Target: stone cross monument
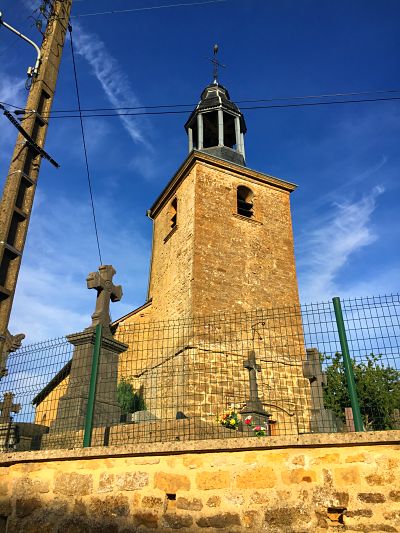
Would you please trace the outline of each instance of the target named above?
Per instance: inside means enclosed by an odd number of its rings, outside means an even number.
[[[109,328],[111,321],[109,308],[111,299],[112,302],[121,301],[123,293],[121,285],[114,285],[112,279],[116,272],[112,265],[103,265],[99,267],[98,272],[91,272],[87,278],[87,289],[97,289],[97,297],[95,310],[92,316],[92,321],[91,328],[95,327],[99,324],[106,328]]]
[[[5,424],[10,422],[10,417],[11,413],[19,413],[21,409],[21,404],[13,404],[13,399],[15,395],[11,392],[5,392],[3,398],[3,402],[0,402],[0,408],[1,412],[0,417],[0,424]]]
[[[307,360],[303,362],[303,376],[309,380],[311,391],[311,417],[310,426],[312,432],[337,432],[338,429],[334,414],[331,410],[325,409],[324,404],[324,388],[326,385],[326,377],[323,371],[319,351],[315,348],[306,349],[307,355]]]
[[[109,309],[109,301],[119,301],[122,296],[122,286],[115,286],[112,281],[115,271],[111,265],[104,265],[99,267],[99,271],[89,274],[87,281],[87,288],[97,290],[97,297],[95,310],[92,316],[92,324],[82,332],[66,336],[67,340],[74,345],[74,349],[67,391],[58,404],[56,419],[50,426],[49,445],[51,441],[51,433],[70,432],[76,432],[84,427],[85,421],[93,356],[96,326],[101,325],[103,329],[98,369],[94,416],[94,427],[110,426],[119,422],[121,413],[117,398],[118,360],[119,354],[127,350],[127,345],[115,340],[112,335],[110,328],[111,319]]]
[[[269,414],[264,409],[258,394],[257,372],[261,372],[261,367],[256,362],[255,350],[250,350],[248,359],[242,364],[249,372],[250,396],[241,412],[242,417],[248,416],[252,416],[253,425],[260,425],[268,428],[268,422]]]

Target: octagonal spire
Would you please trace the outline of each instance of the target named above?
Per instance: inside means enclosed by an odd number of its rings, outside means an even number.
[[[207,86],[201,94],[200,101],[191,114],[185,126],[189,141],[189,153],[194,149],[202,151],[218,157],[241,165],[245,165],[244,135],[247,130],[243,115],[235,103],[231,101],[228,90],[224,87],[214,77],[214,82]]]

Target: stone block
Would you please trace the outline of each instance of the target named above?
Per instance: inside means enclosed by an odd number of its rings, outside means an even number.
[[[179,515],[172,513],[168,513],[164,515],[163,520],[164,524],[167,528],[174,529],[188,528],[192,526],[193,522],[192,516],[188,515]]]
[[[231,475],[229,471],[219,471],[211,472],[205,471],[197,473],[196,480],[197,488],[201,490],[205,490],[222,489],[230,487]]]
[[[201,528],[217,528],[215,529],[229,528],[241,525],[241,521],[239,515],[236,513],[232,513],[227,512],[209,516],[204,516],[196,520],[196,524]],[[226,529],[229,531],[231,529]]]
[[[40,499],[31,497],[25,497],[23,498],[17,498],[15,502],[15,513],[18,518],[21,518],[29,516],[42,506]]]
[[[177,508],[187,510],[195,511],[199,511],[203,508],[203,504],[201,500],[196,498],[192,499],[182,498],[184,497],[178,497],[176,503]]]
[[[392,472],[387,472],[385,473],[376,473],[368,475],[365,478],[368,484],[370,485],[385,486],[392,483],[396,480],[396,475]]]
[[[183,456],[182,461],[184,466],[190,469],[195,469],[203,466],[204,462],[203,458],[201,456],[195,455],[190,455],[188,456]]]
[[[393,490],[389,492],[389,499],[396,502],[400,502],[400,490]]]
[[[113,491],[114,485],[114,474],[106,472],[101,472],[99,478],[98,488],[97,492],[109,492]]]
[[[260,467],[260,468],[248,470],[242,470],[236,477],[236,487],[242,489],[265,488],[271,488],[275,486],[276,482],[276,475],[273,469],[269,467]]]
[[[208,507],[213,508],[219,507],[221,503],[221,498],[218,496],[213,496],[208,499],[206,504],[207,504]]]
[[[304,508],[296,507],[278,507],[265,510],[264,519],[267,531],[277,533],[285,532],[304,531],[304,524],[311,521],[311,517]]]
[[[308,470],[301,468],[297,468],[292,470],[283,470],[281,476],[282,474],[282,479],[285,484],[292,484],[307,483],[316,482],[317,476],[315,470]]]
[[[154,479],[154,486],[159,489],[167,493],[175,493],[182,490],[185,491],[190,490],[190,481],[188,477],[184,475],[170,473],[160,472],[156,472]]]
[[[110,495],[102,499],[95,497],[89,501],[88,506],[89,516],[93,516],[97,518],[103,518],[124,517],[129,516],[129,505],[128,498],[123,495],[119,494],[117,495]]]
[[[135,526],[142,526],[150,529],[154,529],[158,528],[158,519],[159,521],[158,515],[152,512],[142,512],[138,511],[133,514],[133,519]]]
[[[115,480],[115,487],[120,490],[128,490],[126,491],[138,490],[148,485],[149,483],[149,476],[147,472],[124,472],[124,473],[116,475]]]
[[[158,497],[150,496],[143,496],[142,501],[142,506],[146,508],[155,509],[160,509],[164,508],[165,504],[165,502],[162,498]]]
[[[358,509],[356,510],[350,510],[345,512],[345,516],[349,518],[360,517],[364,517],[371,518],[373,513],[371,509]]]
[[[54,493],[66,496],[82,496],[90,494],[93,489],[93,484],[92,475],[86,474],[79,474],[75,472],[58,472],[55,477],[54,482]]]
[[[14,480],[13,487],[13,495],[19,497],[25,497],[29,495],[48,493],[50,489],[50,484],[48,480],[32,479],[27,477],[23,477]]]
[[[259,528],[261,520],[261,516],[259,512],[260,511],[252,510],[248,510],[242,513],[242,523],[245,528],[255,531]]]
[[[334,476],[336,483],[340,485],[359,484],[360,482],[360,472],[359,467],[352,467],[339,467],[334,469]]]
[[[360,493],[356,496],[359,500],[367,503],[371,503],[375,504],[379,503],[383,503],[387,500],[386,499],[384,495],[380,493]]]

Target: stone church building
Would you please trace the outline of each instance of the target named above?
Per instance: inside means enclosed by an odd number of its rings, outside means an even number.
[[[309,382],[303,377],[302,362],[306,357],[299,306],[289,194],[297,187],[292,183],[252,169],[246,165],[244,138],[247,129],[243,114],[231,99],[227,89],[214,80],[201,94],[200,100],[185,124],[189,148],[188,156],[164,188],[147,213],[153,224],[153,235],[148,296],[145,304],[114,322],[113,326],[115,339],[128,345],[128,349],[119,356],[118,379],[128,380],[143,397],[147,409],[155,420],[172,420],[180,416],[215,423],[215,416],[231,404],[245,413],[250,394],[256,394],[259,410],[267,415],[276,434],[309,432]],[[35,399],[37,423],[54,424],[58,401],[68,387],[68,364]],[[249,392],[249,373],[255,375]],[[250,353],[254,360],[245,366]]]

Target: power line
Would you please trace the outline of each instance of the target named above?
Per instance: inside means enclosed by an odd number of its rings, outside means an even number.
[[[398,97],[381,98],[367,99],[334,101],[314,102],[297,103],[289,104],[280,104],[253,106],[242,106],[241,109],[244,110],[270,109],[279,108],[289,108],[304,107],[329,105],[350,104],[370,102],[391,101],[400,100],[400,96]],[[83,118],[100,117],[111,117],[132,116],[155,115],[187,114],[189,114],[190,110],[177,110],[175,111],[147,111],[131,113],[132,112],[104,113],[92,113],[81,115],[75,115],[69,114],[56,116],[52,116],[53,119],[79,118],[82,116]]]
[[[85,160],[87,177],[89,189],[91,205],[93,217],[96,239],[99,257],[100,261],[100,265],[102,265],[102,260],[99,240],[93,196],[89,168],[87,152],[84,130],[81,110],[79,90],[76,67],[75,58],[72,35],[72,28],[70,24],[68,27],[70,34],[70,39],[73,67],[75,83],[78,105],[81,130],[82,138]]]
[[[257,103],[281,101],[303,100],[332,98],[350,96],[362,96],[380,94],[395,94],[400,93],[400,89],[392,89],[388,90],[367,91],[355,92],[331,93],[326,94],[280,97],[273,97],[261,99],[237,100],[233,102],[237,104],[248,103]],[[44,119],[57,113],[73,113],[79,111],[83,113],[106,111],[138,110],[155,109],[172,109],[182,107],[187,107],[194,108],[198,103],[193,103],[189,104],[178,104],[146,105],[130,107],[129,106],[108,108],[67,109],[54,110],[49,114],[43,115]],[[355,100],[355,102],[390,100],[392,98],[386,98],[382,99],[361,99]],[[3,105],[17,109],[24,109],[20,107],[6,102],[1,102]],[[339,101],[335,100],[330,103],[353,103],[354,100],[345,100]],[[253,107],[242,107],[242,109],[253,109]],[[264,106],[259,107],[264,109]]]
[[[137,8],[133,8],[120,10],[112,10],[100,12],[78,14],[70,17],[75,18],[84,17],[104,15],[117,14],[145,11],[164,9],[170,8],[195,6],[227,2],[228,0],[205,0],[188,3],[182,3],[153,6]]]

